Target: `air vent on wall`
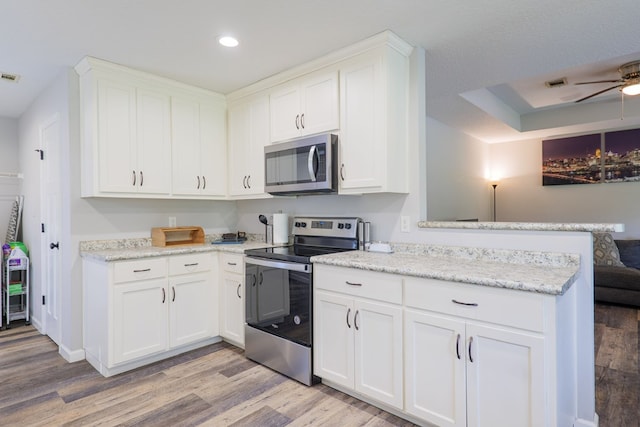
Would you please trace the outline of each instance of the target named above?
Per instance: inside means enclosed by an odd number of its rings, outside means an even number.
[[[566,77],[562,77],[564,78],[561,78],[545,82],[545,86],[549,88],[552,88],[559,87],[567,85],[567,81]]]
[[[2,72],[0,72],[0,79],[3,80],[17,83],[20,78],[20,76],[19,75]]]

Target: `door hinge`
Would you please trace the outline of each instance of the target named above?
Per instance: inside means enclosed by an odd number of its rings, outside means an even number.
[[[44,233],[45,231],[45,227],[44,223],[41,223],[41,232]]]
[[[42,305],[45,305],[45,295],[42,295]]]
[[[34,150],[39,153],[40,159],[41,160],[45,159],[44,158],[44,150],[38,149]]]

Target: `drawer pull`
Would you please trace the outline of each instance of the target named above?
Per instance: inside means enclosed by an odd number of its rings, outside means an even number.
[[[459,346],[461,335],[459,334],[457,334],[456,345],[456,354],[459,361],[461,358],[460,352],[459,350]]]
[[[346,284],[353,286],[362,286],[362,284],[360,283],[352,283],[354,282],[345,281]]]
[[[467,306],[471,306],[476,307],[478,306],[478,303],[468,303],[455,300],[457,299],[452,299],[451,301],[456,304]]]
[[[148,272],[152,270],[149,268],[145,268],[147,269],[141,269],[133,270],[134,273]]]
[[[469,359],[472,364],[474,361],[472,355],[472,347],[473,337],[470,337],[469,340],[469,344],[468,349]]]
[[[198,266],[199,263],[191,263],[187,264],[184,264],[185,267],[189,267]]]
[[[234,262],[232,262],[234,263],[230,262],[228,262],[226,263],[231,266],[235,266],[238,264]]]
[[[349,322],[349,315],[351,310],[349,307],[346,315],[346,321],[348,328],[351,328],[351,326]]]

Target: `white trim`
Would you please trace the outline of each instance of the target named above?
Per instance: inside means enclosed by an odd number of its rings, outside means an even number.
[[[16,172],[0,172],[0,178],[10,178],[23,179],[24,177],[22,173]]]
[[[84,349],[74,350],[68,349],[63,345],[59,345],[59,353],[67,362],[72,363],[80,361],[85,359],[85,353]]]

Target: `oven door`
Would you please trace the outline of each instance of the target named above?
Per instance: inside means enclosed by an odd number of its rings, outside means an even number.
[[[311,346],[312,342],[312,268],[311,264],[306,264],[245,257],[246,275],[246,308],[245,314],[247,325],[305,346]]]

